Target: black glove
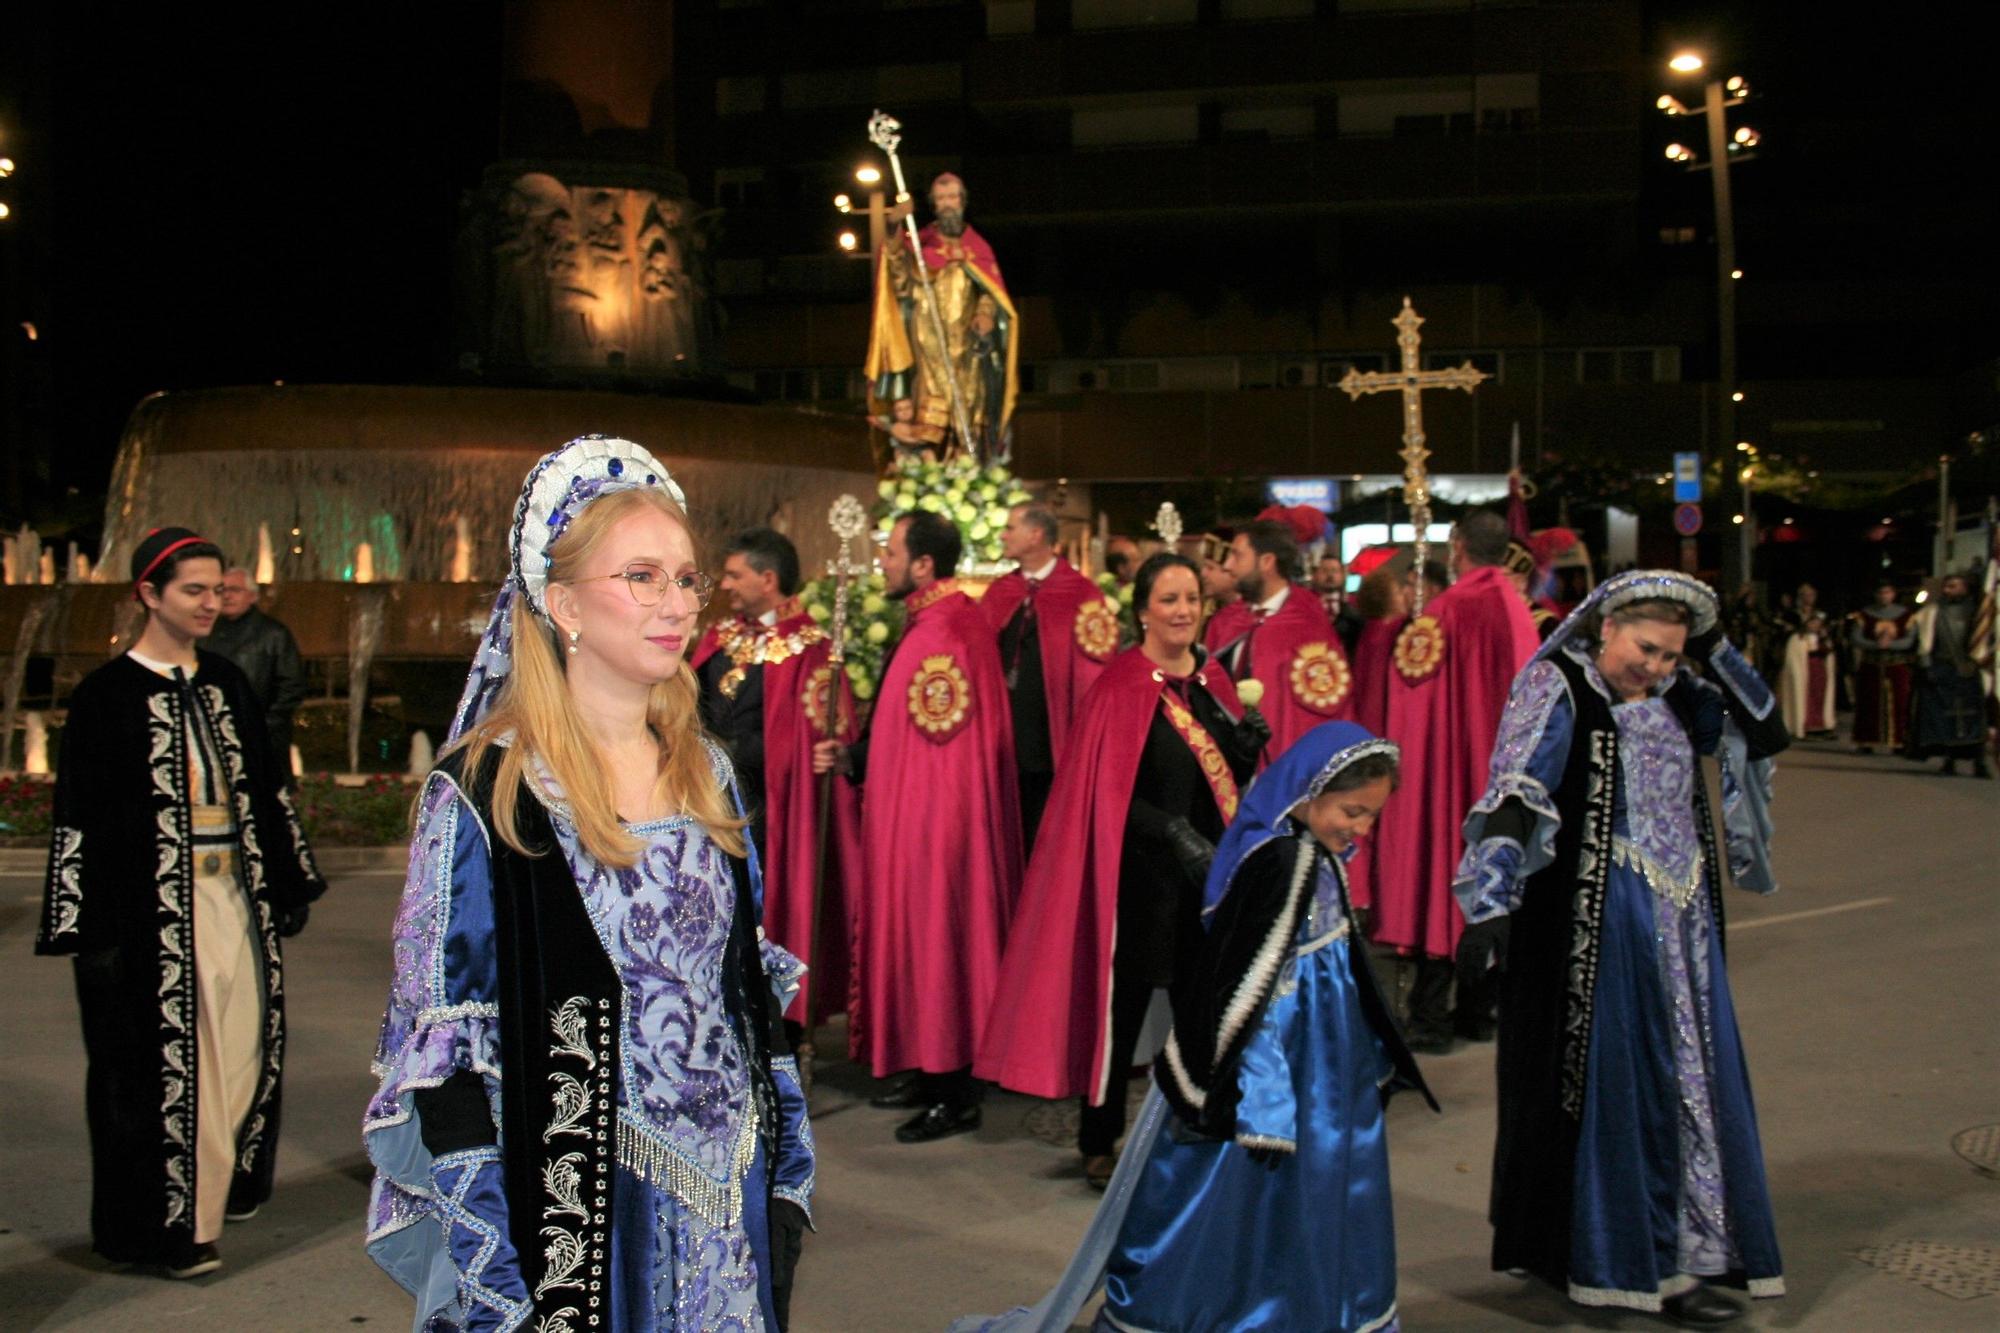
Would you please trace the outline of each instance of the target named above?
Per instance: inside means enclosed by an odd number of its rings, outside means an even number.
[[[1688,637],[1685,648],[1685,656],[1695,663],[1706,666],[1715,647],[1724,640],[1723,629],[1718,625],[1705,633]]]
[[[300,904],[293,908],[281,911],[277,914],[275,924],[278,935],[282,938],[292,938],[301,932],[307,923],[310,913],[310,905]]]
[[[1176,817],[1168,822],[1164,831],[1169,848],[1189,881],[1197,886],[1204,885],[1215,854],[1215,846],[1205,838],[1183,817]]]
[[[1246,1153],[1254,1163],[1267,1169],[1273,1169],[1291,1158],[1292,1153],[1281,1149],[1265,1146],[1254,1146],[1245,1148]]]
[[[1273,735],[1272,729],[1258,708],[1246,706],[1241,719],[1234,729],[1233,744],[1239,757],[1253,759],[1260,754]]]
[[[795,1270],[802,1252],[803,1239],[808,1223],[805,1211],[790,1199],[772,1198],[769,1211],[774,1315],[780,1333],[784,1333],[789,1323],[789,1307]]]
[[[1481,922],[1468,925],[1461,938],[1455,961],[1457,969],[1462,975],[1483,973],[1489,966],[1495,971],[1504,971],[1507,958],[1511,917],[1503,915]]]

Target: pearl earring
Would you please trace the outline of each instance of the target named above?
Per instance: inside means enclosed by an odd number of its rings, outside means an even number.
[[[577,643],[580,637],[580,632],[576,630],[572,630],[568,632],[569,643],[568,653],[574,655],[578,653]]]

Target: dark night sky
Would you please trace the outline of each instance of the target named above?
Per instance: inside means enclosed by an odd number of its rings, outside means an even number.
[[[131,404],[150,389],[271,381],[420,381],[449,375],[450,253],[459,195],[499,153],[503,54],[497,5],[263,6],[216,19],[210,7],[80,4],[37,20],[0,54],[0,127],[6,152],[21,161],[6,241],[13,275],[0,292],[41,327],[40,374],[52,373],[57,482],[96,489]],[[1991,20],[1978,32],[1928,6],[1876,12],[1865,28],[1829,27],[1830,5],[1654,5],[1650,28],[1662,49],[1682,38],[1755,57],[1734,62],[1764,95],[1754,114],[1772,149],[1739,177],[1741,246],[1761,276],[1945,278],[1974,293],[1996,291],[1992,208],[1982,202],[1996,143]],[[1788,361],[1923,362],[1923,309],[1858,348],[1851,330],[1768,357],[1763,373],[1788,374]],[[2000,350],[1990,315],[1951,330],[1944,353],[1962,371]]]

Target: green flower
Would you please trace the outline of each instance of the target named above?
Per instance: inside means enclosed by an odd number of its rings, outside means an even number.
[[[975,543],[982,543],[987,541],[991,534],[990,528],[984,519],[975,519],[968,530],[968,538]]]
[[[951,511],[953,515],[960,524],[969,525],[977,518],[977,512],[972,505],[960,502],[954,502],[957,507]]]
[[[885,500],[891,499],[897,494],[897,484],[892,480],[884,478],[878,485],[878,495]]]
[[[872,617],[881,615],[887,609],[887,600],[879,593],[869,592],[862,597],[860,608],[863,615]]]
[[[1009,509],[1004,506],[994,505],[989,507],[986,516],[989,526],[995,529],[1004,529],[1009,517]]]
[[[879,619],[868,624],[864,633],[864,637],[868,643],[878,645],[886,643],[889,636],[889,626]]]
[[[806,609],[808,615],[817,623],[826,623],[830,618],[830,612],[826,606],[817,602],[808,605]]]
[[[859,664],[849,664],[847,670],[851,689],[857,700],[866,701],[874,696],[875,686],[873,681]]]

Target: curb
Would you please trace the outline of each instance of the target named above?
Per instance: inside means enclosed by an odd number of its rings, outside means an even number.
[[[407,843],[386,846],[314,848],[314,855],[322,871],[328,875],[389,871],[401,874],[407,866],[409,853]],[[47,868],[48,854],[45,847],[0,848],[0,876],[41,876]]]

